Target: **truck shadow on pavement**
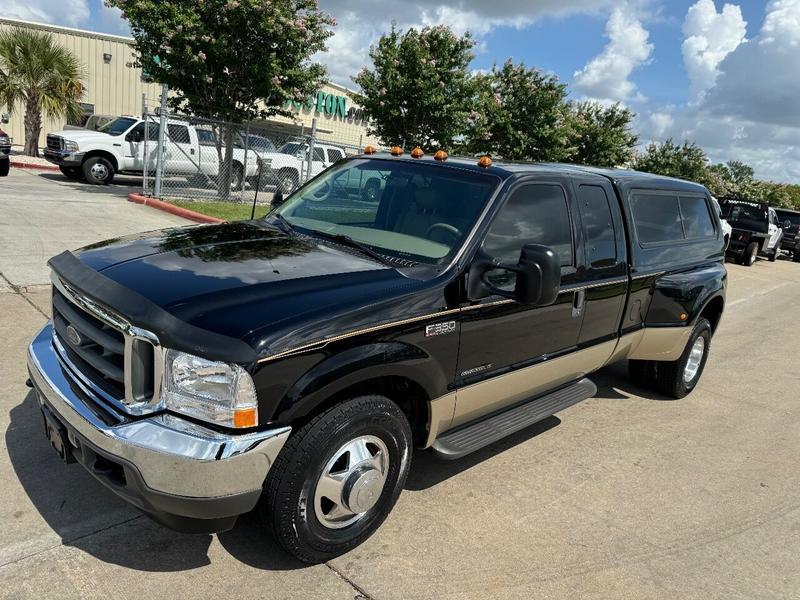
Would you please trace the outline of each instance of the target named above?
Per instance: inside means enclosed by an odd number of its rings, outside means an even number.
[[[156,524],[109,491],[78,464],[65,465],[44,438],[41,412],[33,392],[29,392],[23,402],[10,410],[10,423],[5,436],[5,443],[12,467],[30,501],[47,524],[60,538],[63,545],[76,548],[104,562],[146,572],[172,572],[188,570],[211,564],[213,535],[178,533]],[[225,551],[237,560],[260,569],[283,571],[306,566],[284,554],[252,512],[240,518],[234,529],[216,536]],[[35,538],[43,536],[42,527],[20,507],[14,514],[14,518],[26,518],[32,523],[30,537]],[[217,555],[213,562],[226,559]]]
[[[141,192],[142,188],[142,182],[141,178],[121,176],[117,177],[110,185],[92,185],[82,180],[72,180],[67,178],[60,173],[52,172],[41,172],[36,174],[42,179],[73,189],[77,192],[86,193],[96,193],[111,194],[125,196],[132,192]]]

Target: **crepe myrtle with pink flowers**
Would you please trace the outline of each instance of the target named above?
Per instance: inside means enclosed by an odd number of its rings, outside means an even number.
[[[121,9],[123,18],[129,22],[139,65],[158,82],[168,84],[174,95],[170,100],[173,108],[201,116],[235,122],[287,113],[286,100],[306,97],[313,93],[325,79],[325,67],[310,60],[312,55],[325,49],[326,40],[333,34],[334,19],[318,8],[315,0],[161,0],[106,0],[107,6]]]

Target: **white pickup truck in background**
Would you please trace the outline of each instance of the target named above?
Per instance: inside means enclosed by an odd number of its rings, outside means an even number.
[[[313,147],[313,155],[309,162],[310,145],[304,141],[291,141],[284,144],[273,152],[259,152],[259,157],[262,162],[262,181],[269,185],[274,185],[284,193],[289,193],[295,190],[301,183],[317,175],[336,162],[344,158],[346,154],[344,148],[326,143],[316,142]]]
[[[64,175],[73,179],[85,178],[87,182],[97,185],[108,185],[118,173],[140,175],[144,170],[147,159],[147,171],[154,172],[158,150],[158,123],[151,121],[148,128],[147,157],[145,157],[145,122],[137,117],[121,116],[111,121],[96,131],[82,130],[65,130],[48,134],[44,155],[47,160],[59,166]],[[164,175],[168,177],[179,176],[189,178],[216,178],[220,171],[220,162],[215,133],[210,129],[197,128],[186,121],[175,119],[167,119],[166,142],[161,150],[164,163]],[[231,189],[240,189],[246,178],[254,178],[258,172],[258,156],[253,152],[246,153],[243,148],[233,148],[233,169],[231,175]]]

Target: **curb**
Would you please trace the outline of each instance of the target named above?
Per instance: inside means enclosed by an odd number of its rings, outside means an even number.
[[[130,193],[127,201],[148,206],[200,223],[224,223],[224,219],[213,217],[184,208],[173,205],[154,198],[135,193]]]
[[[29,169],[49,171],[60,171],[59,167],[51,165],[40,165],[42,164],[23,162],[17,161],[12,158],[10,163],[12,167],[25,169]]]

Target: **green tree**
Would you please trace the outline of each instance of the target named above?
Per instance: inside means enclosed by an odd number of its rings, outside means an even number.
[[[567,162],[588,165],[611,167],[627,165],[635,155],[634,148],[639,140],[631,129],[631,123],[635,115],[632,111],[618,104],[607,106],[588,101],[578,103],[573,106],[569,126],[569,146],[570,154],[566,158]]]
[[[511,160],[558,161],[570,157],[569,134],[570,107],[566,100],[566,85],[559,82],[556,76],[546,74],[535,68],[529,68],[522,64],[515,64],[509,59],[500,67],[494,66],[489,73],[476,76],[475,110],[469,115],[472,125],[466,136],[465,149],[472,153],[487,153]]]
[[[108,6],[120,8],[130,24],[139,65],[158,82],[167,83],[174,94],[170,101],[174,109],[192,114],[237,123],[257,117],[265,118],[276,114],[291,115],[285,104],[290,100],[306,100],[324,80],[325,70],[321,64],[312,62],[310,56],[325,49],[326,40],[333,34],[330,28],[336,21],[318,9],[316,0],[176,0],[106,0]],[[228,193],[233,151],[233,127],[225,127],[223,133],[225,152],[221,193]]]
[[[675,144],[671,138],[660,144],[654,142],[648,145],[644,152],[635,157],[633,164],[634,168],[641,171],[693,181],[707,186],[712,189],[714,181],[713,174],[708,165],[708,159],[703,149],[692,142],[686,141],[681,145]]]
[[[753,168],[743,162],[733,160],[726,163],[715,164],[709,167],[712,176],[715,180],[715,187],[711,192],[720,197],[739,199],[745,200],[753,197],[756,192],[757,181],[755,178]]]
[[[426,27],[421,30],[411,29],[403,33],[394,27],[371,48],[372,68],[364,68],[352,79],[361,89],[356,99],[370,119],[369,132],[390,145],[418,146],[427,151],[451,147],[454,138],[464,133],[468,125],[472,92],[468,66],[473,57],[472,50],[475,42],[468,33],[458,37],[446,26]]]
[[[38,142],[42,127],[42,113],[51,118],[79,118],[82,112],[78,102],[84,93],[81,81],[82,69],[79,61],[71,52],[55,43],[50,34],[26,29],[13,28],[0,33],[0,105],[4,105],[11,114],[19,104],[24,107],[25,155],[38,156]]]

